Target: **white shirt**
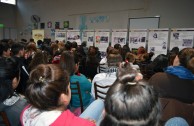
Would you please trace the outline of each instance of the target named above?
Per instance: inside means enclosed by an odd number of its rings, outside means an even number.
[[[105,86],[111,85],[115,82],[116,78],[116,72],[111,72],[113,73],[100,73],[96,75],[95,76],[92,81],[91,93],[94,98],[95,98],[94,83],[96,82],[98,85]],[[108,87],[107,89],[98,89],[98,90],[106,93],[108,91]],[[104,97],[106,96],[102,94],[100,96]]]
[[[49,126],[51,124],[61,115],[62,111],[55,110],[49,111],[41,111],[31,106],[25,110],[23,114],[23,121],[22,119],[24,126]]]

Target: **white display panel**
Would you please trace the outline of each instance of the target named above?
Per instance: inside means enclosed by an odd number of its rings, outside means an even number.
[[[110,34],[110,30],[103,29],[101,30],[96,30],[95,33],[95,46],[99,48],[99,51],[106,52],[107,47],[109,46]]]
[[[142,47],[146,48],[147,33],[147,29],[131,29],[129,33],[129,46],[131,50],[134,49],[139,49],[137,48]]]
[[[127,34],[127,29],[113,29],[112,32],[112,40],[111,45],[114,47],[115,44],[119,44],[123,47],[125,44],[126,46]]]
[[[80,30],[67,30],[67,41],[74,42],[74,41],[77,42],[78,45],[81,45]]]
[[[158,56],[160,54],[165,54],[165,55],[167,54],[168,42],[169,29],[167,27],[166,29],[164,28],[162,29],[149,29],[148,42],[148,52],[154,52],[155,55],[152,57],[154,58]]]
[[[87,47],[89,47],[94,45],[94,37],[95,31],[93,30],[84,30],[82,34],[82,42],[86,41],[87,43]]]
[[[180,51],[181,50],[184,48],[192,48],[194,43],[193,44],[194,38],[194,28],[174,28],[172,29],[171,29],[170,44],[170,50],[174,47],[178,47]]]

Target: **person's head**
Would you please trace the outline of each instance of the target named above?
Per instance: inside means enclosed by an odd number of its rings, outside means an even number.
[[[14,43],[11,47],[11,51],[13,56],[23,57],[25,52],[24,47],[24,45],[20,43]]]
[[[71,51],[72,47],[72,43],[68,41],[65,43],[65,50],[70,51]]]
[[[139,47],[137,51],[137,55],[146,53],[146,49],[142,46],[140,47]]]
[[[20,79],[20,71],[19,67],[18,62],[17,62],[12,58],[0,57],[0,102],[4,101],[6,99],[12,95],[14,91],[14,89],[18,86]]]
[[[121,45],[117,43],[117,44],[114,45],[114,48],[120,51],[121,47]]]
[[[75,64],[76,66],[74,59],[74,54],[72,52],[68,51],[64,51],[61,55],[60,62],[61,67],[69,73],[69,75],[73,75],[75,72]]]
[[[26,91],[26,97],[28,101],[32,106],[41,110],[52,110],[62,108],[66,109],[65,108],[69,103],[71,96],[71,91],[69,85],[69,77],[67,73],[58,65],[52,64],[40,64],[42,65],[38,65],[35,69],[33,69],[30,73],[28,84]]]
[[[94,46],[90,46],[88,50],[88,56],[95,56],[97,53],[97,51],[95,47]]]
[[[122,58],[118,50],[116,49],[111,49],[109,52],[108,57],[107,55],[107,60],[108,66],[117,66],[117,68],[122,61]]]
[[[126,52],[125,59],[126,61],[132,63],[136,62],[135,61],[135,55],[129,52],[127,54]]]
[[[9,44],[6,42],[1,42],[0,45],[0,56],[5,57],[10,57],[11,53]]]
[[[87,43],[88,42],[84,41],[80,44],[84,47],[86,47]]]
[[[154,53],[152,52],[148,53],[146,53],[142,54],[140,58],[140,62],[150,62],[152,57],[153,57]]]
[[[38,48],[41,48],[43,44],[43,41],[42,40],[38,40],[37,43]]]
[[[175,58],[173,64],[173,66],[177,66],[179,65],[184,67],[192,71],[193,74],[194,72],[194,49],[192,48],[185,48],[181,50]]]
[[[177,56],[179,52],[179,48],[177,47],[173,47],[170,51],[170,53],[175,53]]]
[[[126,52],[130,52],[130,49],[128,45],[126,44],[125,46],[124,44],[122,50]]]
[[[28,44],[26,48],[27,52],[36,52],[37,50],[36,43],[35,42],[32,42],[28,43]]]
[[[75,49],[78,47],[77,42],[73,41],[75,42],[72,42],[72,48],[76,48]]]
[[[65,46],[64,42],[60,41],[59,43],[58,41],[58,47],[62,52],[64,50]]]
[[[155,58],[151,64],[152,66],[153,71],[156,72],[163,72],[164,71],[164,67],[165,69],[168,65],[168,56],[163,54],[158,55],[156,58]]]
[[[34,42],[34,39],[32,38],[30,38],[29,42]]]
[[[157,92],[150,86],[145,82],[143,81],[135,81],[135,77],[137,76],[137,71],[131,68],[131,66],[125,64],[120,68],[119,68],[116,81],[113,84],[109,89],[106,96],[105,101],[105,116],[103,120],[102,121],[100,126],[110,126],[108,125],[115,126],[157,126],[160,115],[160,105]]]
[[[125,57],[128,52],[130,52],[130,49],[128,45],[124,45],[122,49],[122,57],[124,62],[125,58]]]
[[[34,56],[29,65],[29,69],[31,70],[37,66],[37,65],[42,64],[48,64],[48,56],[47,52],[43,51],[39,51],[37,52],[36,52]]]

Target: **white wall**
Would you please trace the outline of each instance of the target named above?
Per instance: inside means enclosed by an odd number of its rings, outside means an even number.
[[[63,28],[63,21],[70,21],[70,27],[75,29],[79,29],[81,23],[83,27],[87,26],[87,29],[108,29],[127,28],[128,22],[128,18],[148,17],[152,17],[160,14],[160,28],[170,28],[174,27],[179,28],[185,28],[194,27],[194,10],[193,6],[194,4],[194,0],[18,0],[17,22],[19,38],[25,38],[29,39],[31,36],[31,30],[33,27],[30,17],[35,14],[41,17],[41,22],[45,22],[45,27],[47,26],[46,23],[52,20],[53,26],[56,21],[60,22],[60,27]],[[104,21],[98,22],[91,22],[92,19],[99,19],[104,17]],[[45,28],[46,37],[50,37],[50,29]],[[84,22],[80,22],[81,18],[86,20]]]

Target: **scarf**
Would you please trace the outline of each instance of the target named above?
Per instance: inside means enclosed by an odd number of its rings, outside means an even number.
[[[182,66],[170,66],[166,68],[165,72],[169,74],[171,74],[177,76],[182,79],[194,80],[194,75],[191,71],[186,68]]]

